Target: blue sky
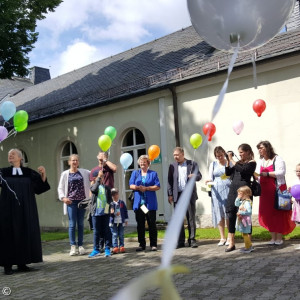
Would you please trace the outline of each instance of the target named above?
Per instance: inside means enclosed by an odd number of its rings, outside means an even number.
[[[49,68],[52,79],[53,78],[109,56],[122,52],[191,25],[185,0],[65,0],[53,13],[49,13],[44,20],[38,22],[36,31],[39,32],[39,38],[33,50],[29,55],[30,61],[30,67],[37,66]]]

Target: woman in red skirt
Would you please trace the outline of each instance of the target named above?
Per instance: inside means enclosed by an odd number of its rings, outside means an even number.
[[[283,243],[282,236],[291,233],[296,225],[291,219],[292,210],[279,210],[274,208],[275,200],[275,194],[277,186],[282,191],[286,190],[287,188],[285,180],[285,176],[286,170],[285,163],[281,157],[276,154],[270,142],[266,141],[261,141],[257,146],[261,159],[257,169],[260,177],[261,193],[259,207],[259,221],[260,225],[267,229],[270,233],[272,238],[267,244],[274,245],[280,245]]]

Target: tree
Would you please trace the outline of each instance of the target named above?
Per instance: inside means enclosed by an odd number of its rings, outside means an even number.
[[[36,31],[36,21],[44,19],[46,14],[51,11],[51,12],[64,0],[0,0],[0,79],[9,78],[16,75],[23,77],[28,74],[28,69],[26,68],[29,64],[28,53],[34,48],[34,44],[38,38],[38,34]]]

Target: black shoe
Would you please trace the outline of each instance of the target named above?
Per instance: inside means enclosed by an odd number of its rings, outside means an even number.
[[[191,248],[197,248],[198,246],[196,242],[197,241],[192,241],[190,245]]]
[[[184,248],[185,246],[185,244],[184,243],[181,243],[177,244],[177,245],[176,249],[180,248]]]
[[[33,269],[25,265],[18,265],[18,271],[21,272],[28,272],[32,270]]]
[[[136,252],[140,252],[145,250],[145,247],[138,247],[136,250]]]
[[[7,266],[5,267],[4,268],[4,274],[7,275],[12,275],[13,273],[12,266]]]
[[[225,249],[225,252],[230,252],[236,250],[236,248],[234,244],[233,246]]]

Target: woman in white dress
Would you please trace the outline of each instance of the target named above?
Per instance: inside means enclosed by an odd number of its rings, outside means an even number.
[[[209,169],[209,178],[205,183],[213,182],[211,190],[211,196],[212,218],[212,222],[214,227],[218,227],[220,234],[220,241],[217,246],[222,246],[226,244],[225,229],[225,221],[228,228],[228,220],[226,216],[226,212],[225,208],[228,194],[229,190],[230,182],[229,178],[225,175],[225,166],[227,161],[225,155],[225,150],[221,146],[217,146],[214,150],[214,155],[217,160],[211,163]]]

